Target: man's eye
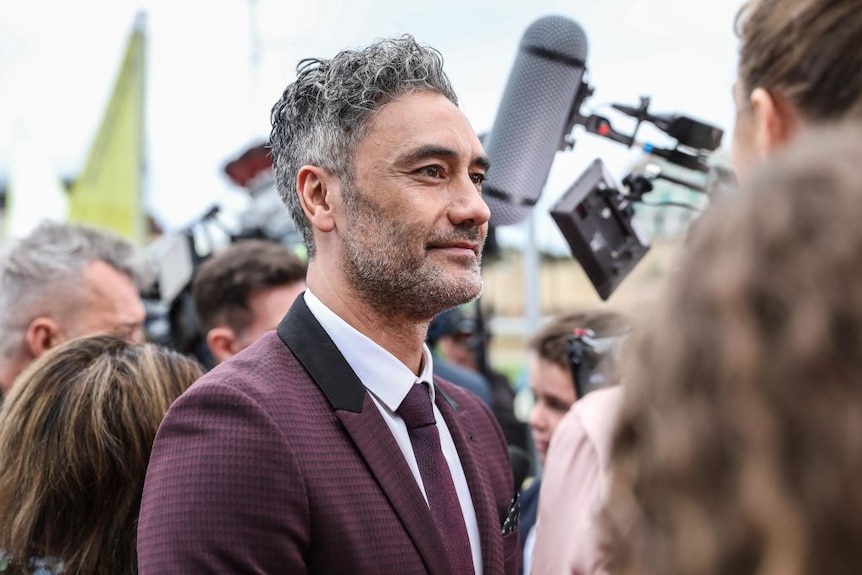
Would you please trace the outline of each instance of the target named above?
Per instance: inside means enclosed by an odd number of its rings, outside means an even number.
[[[479,173],[475,173],[470,176],[473,183],[479,185],[483,183],[485,179],[485,174]]]
[[[427,166],[420,169],[419,172],[425,175],[433,178],[437,178],[441,176],[442,169],[438,166],[434,165],[435,166]]]

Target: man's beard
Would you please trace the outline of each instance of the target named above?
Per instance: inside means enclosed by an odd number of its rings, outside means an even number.
[[[481,243],[484,238],[479,227],[472,225],[455,226],[450,231],[424,238],[423,226],[414,224],[407,220],[388,221],[379,207],[363,198],[361,190],[354,189],[345,200],[347,232],[342,241],[344,252],[344,267],[351,284],[366,301],[379,312],[427,322],[441,312],[473,300],[481,294],[483,286],[480,270],[481,252],[473,261],[460,263],[460,271],[451,270],[459,263],[452,261],[444,268],[429,255],[427,247],[462,240]]]

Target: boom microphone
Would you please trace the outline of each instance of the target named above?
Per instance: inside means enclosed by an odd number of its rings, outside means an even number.
[[[558,150],[566,149],[565,138],[573,126],[578,93],[581,89],[587,53],[587,39],[584,31],[577,23],[565,17],[553,15],[543,17],[532,23],[524,33],[492,128],[488,135],[485,147],[492,166],[483,185],[483,194],[491,212],[490,226],[515,224],[525,219],[538,200]]]

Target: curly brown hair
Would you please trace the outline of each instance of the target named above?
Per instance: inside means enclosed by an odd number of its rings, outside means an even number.
[[[850,574],[862,571],[862,388],[862,128],[858,126],[803,135],[786,151],[766,164],[739,194],[726,197],[705,216],[656,312],[661,331],[638,329],[625,375],[627,398],[615,446],[613,504],[617,512],[629,512],[636,521],[623,551],[623,572],[663,575],[741,575]]]

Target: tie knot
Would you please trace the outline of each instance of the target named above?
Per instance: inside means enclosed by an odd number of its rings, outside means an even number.
[[[435,424],[435,420],[433,412],[433,407],[427,385],[423,383],[421,384],[414,384],[396,411],[404,421],[408,429],[412,429]]]

